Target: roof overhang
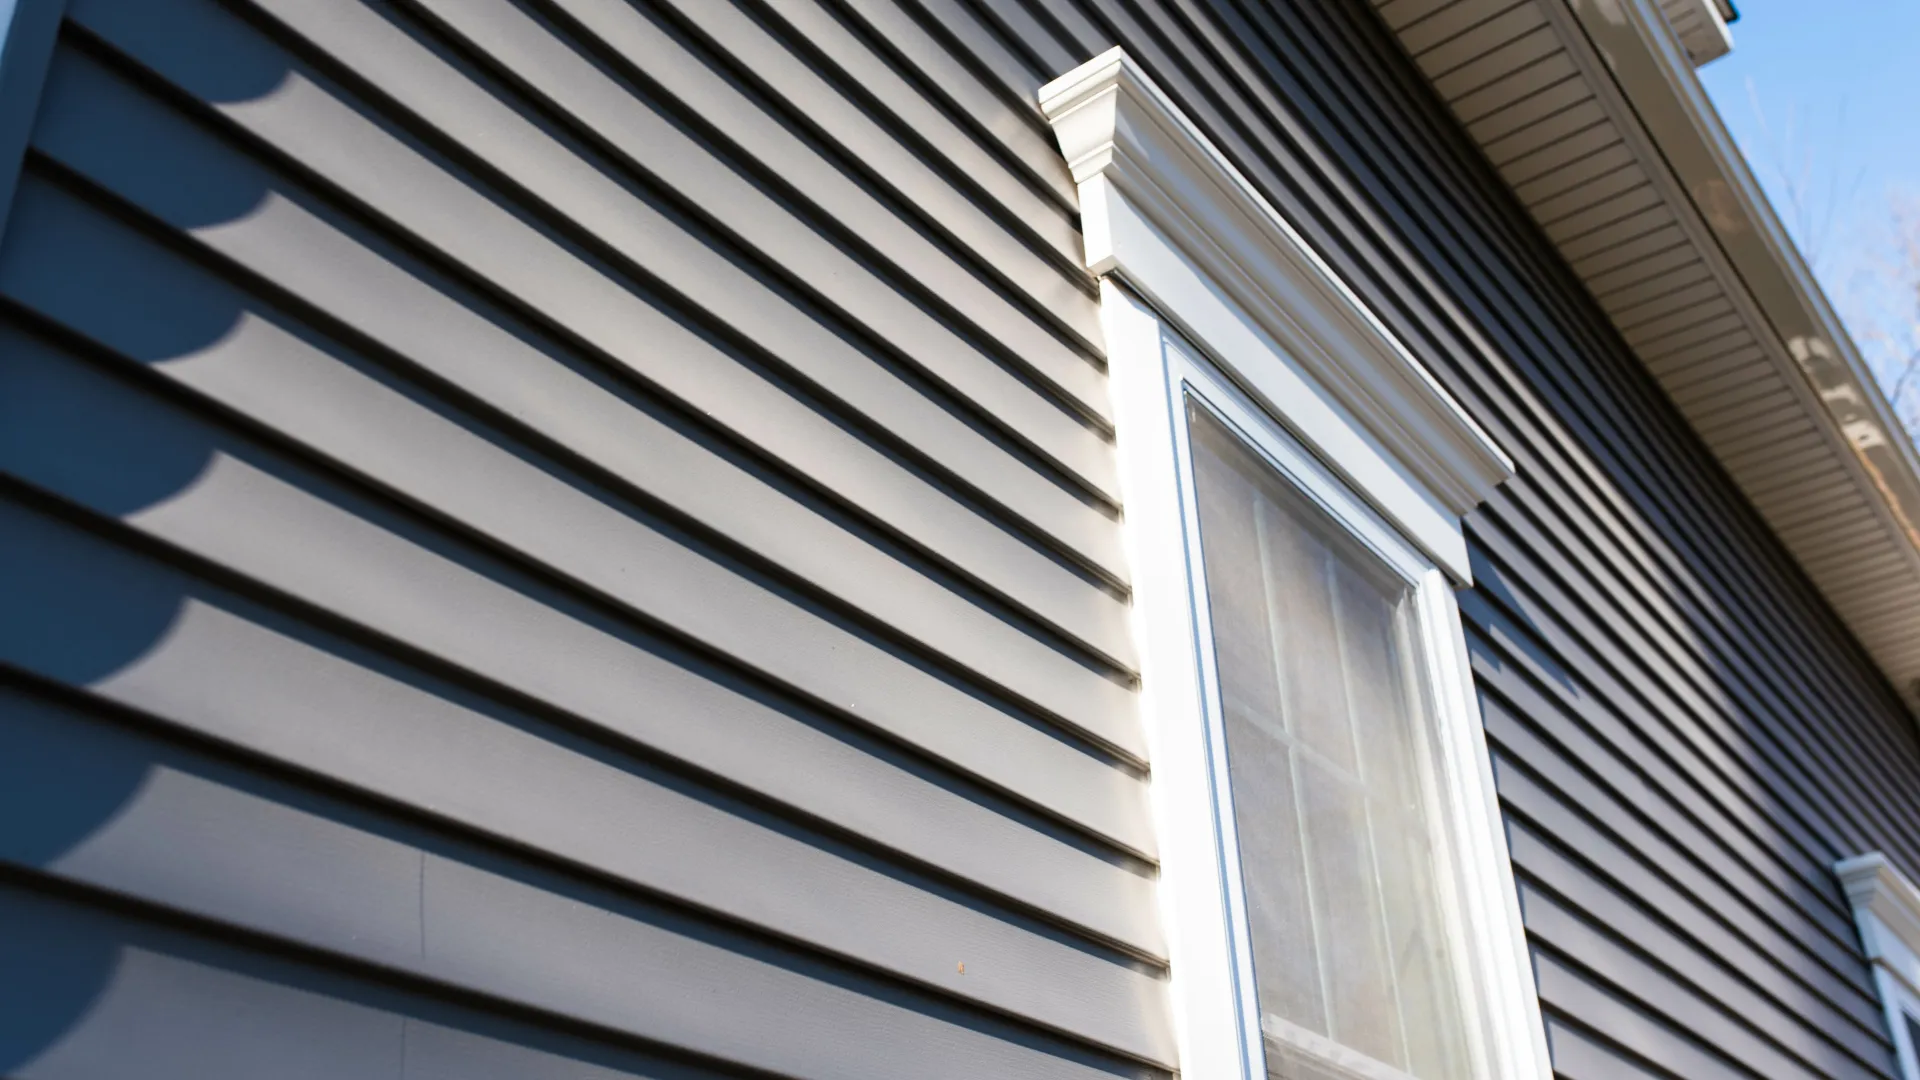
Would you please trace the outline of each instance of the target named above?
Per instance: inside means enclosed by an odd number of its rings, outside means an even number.
[[[1911,706],[1920,708],[1920,459],[1860,355],[1774,213],[1692,70],[1721,53],[1732,8],[1712,0],[1374,0],[1382,17],[1691,424]]]

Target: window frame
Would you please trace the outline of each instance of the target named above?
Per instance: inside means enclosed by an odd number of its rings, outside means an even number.
[[[1483,772],[1487,751],[1467,676],[1464,637],[1450,579],[1342,478],[1183,337],[1163,324],[1160,331],[1170,419],[1198,703],[1197,720],[1207,767],[1207,808],[1219,856],[1219,893],[1246,1064],[1249,1077],[1264,1076],[1265,1035],[1252,960],[1251,929],[1227,756],[1227,732],[1204,562],[1190,420],[1185,405],[1189,395],[1410,590],[1420,678],[1437,759],[1426,764],[1437,774],[1439,805],[1435,806],[1449,859],[1439,891],[1468,1021],[1469,1059],[1475,1076],[1508,1076],[1496,1067],[1498,1029],[1484,985],[1506,961],[1497,942],[1475,941],[1471,893],[1462,889],[1463,836],[1491,827],[1505,838],[1495,809],[1492,823],[1473,799],[1491,775]],[[1481,923],[1501,922],[1497,912],[1481,912]],[[1377,1075],[1367,1073],[1348,1067],[1356,1079]]]
[[[1473,983],[1469,1038],[1474,1075],[1503,1080],[1545,1080],[1550,1074],[1544,1029],[1492,772],[1453,587],[1473,578],[1461,518],[1513,472],[1512,463],[1367,307],[1122,51],[1115,48],[1041,89],[1041,101],[1079,186],[1087,266],[1099,275],[1137,638],[1141,652],[1141,710],[1152,770],[1151,798],[1161,860],[1160,898],[1169,949],[1172,1003],[1183,1076],[1259,1080],[1265,1061],[1205,590],[1184,398],[1190,386],[1268,461],[1411,585],[1434,742],[1458,909],[1448,920]]]
[[[1246,1038],[1264,1055],[1265,1026],[1252,959],[1252,933],[1228,762],[1225,709],[1202,544],[1197,478],[1192,457],[1192,430],[1185,400],[1195,400],[1263,462],[1409,589],[1424,707],[1421,721],[1435,726],[1432,741],[1438,759],[1422,764],[1438,774],[1433,826],[1446,830],[1441,845],[1450,859],[1457,856],[1455,833],[1476,823],[1446,802],[1451,793],[1478,786],[1473,771],[1475,747],[1457,735],[1479,718],[1462,716],[1462,703],[1445,693],[1435,674],[1456,664],[1445,648],[1458,631],[1447,615],[1452,608],[1451,586],[1443,574],[1346,484],[1219,371],[1171,333],[1161,342],[1168,355],[1169,392],[1175,402],[1175,445],[1186,545],[1203,729],[1212,780],[1212,808],[1222,854],[1222,891]],[[1473,998],[1479,979],[1473,951],[1453,865],[1438,867],[1437,890],[1462,999]],[[1474,1075],[1488,1075],[1484,1005],[1476,1000],[1467,1008],[1469,1056]],[[1379,1080],[1397,1080],[1397,1074],[1379,1074]]]
[[[1881,979],[1881,988],[1890,1026],[1890,1034],[1902,1075],[1907,1080],[1920,1080],[1920,1047],[1915,1046],[1914,1029],[1920,1026],[1920,994],[1903,982],[1889,979]]]

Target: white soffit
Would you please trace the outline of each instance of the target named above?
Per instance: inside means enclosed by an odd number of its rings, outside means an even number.
[[[1714,0],[1373,0],[1379,14],[1695,429],[1911,706],[1920,709],[1920,459],[1754,180],[1694,75],[1700,18],[1717,18],[1723,31],[1727,9]]]
[[[1512,473],[1512,463],[1429,373],[1239,172],[1118,47],[1096,57],[1041,89],[1039,98],[1080,189],[1089,268],[1100,274],[1115,274],[1153,300],[1150,267],[1129,265],[1129,240],[1115,231],[1136,212],[1272,343],[1280,355],[1299,365],[1354,421],[1456,519],[1478,505]],[[1124,199],[1124,208],[1108,204],[1110,191]],[[1177,319],[1181,305],[1172,303],[1165,313]],[[1351,462],[1328,461],[1338,471]]]

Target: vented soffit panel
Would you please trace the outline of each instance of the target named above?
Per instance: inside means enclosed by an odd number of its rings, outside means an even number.
[[[1714,39],[1725,42],[1732,9],[1718,0],[1374,0],[1379,14],[1669,395],[1910,705],[1920,712],[1920,457],[1756,182],[1692,70],[1717,55]]]

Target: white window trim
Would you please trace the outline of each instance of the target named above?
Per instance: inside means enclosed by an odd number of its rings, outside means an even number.
[[[1850,901],[1865,954],[1870,961],[1903,1076],[1910,1080],[1920,1080],[1920,1047],[1914,1046],[1905,1018],[1910,1015],[1920,1022],[1920,889],[1878,851],[1838,862],[1834,868]]]
[[[1457,518],[1481,503],[1514,469],[1508,458],[1267,201],[1117,47],[1040,89],[1041,103],[1078,184],[1087,266],[1099,275],[1116,274],[1203,347],[1270,408],[1284,422],[1381,508],[1398,527],[1460,581],[1471,580]]]
[[[1484,734],[1451,585],[1472,580],[1460,519],[1513,472],[1510,460],[1242,176],[1118,48],[1041,88],[1041,103],[1078,183],[1088,266],[1102,276],[1101,292],[1142,673],[1141,702],[1153,772],[1152,797],[1161,858],[1160,896],[1172,967],[1171,997],[1184,1077],[1256,1080],[1264,1057],[1230,809],[1220,795],[1226,776],[1193,508],[1182,394],[1193,385],[1218,412],[1234,411],[1259,450],[1414,583],[1439,738],[1464,937],[1479,1000],[1476,1073],[1500,1080],[1544,1080],[1550,1075],[1545,1036]]]

